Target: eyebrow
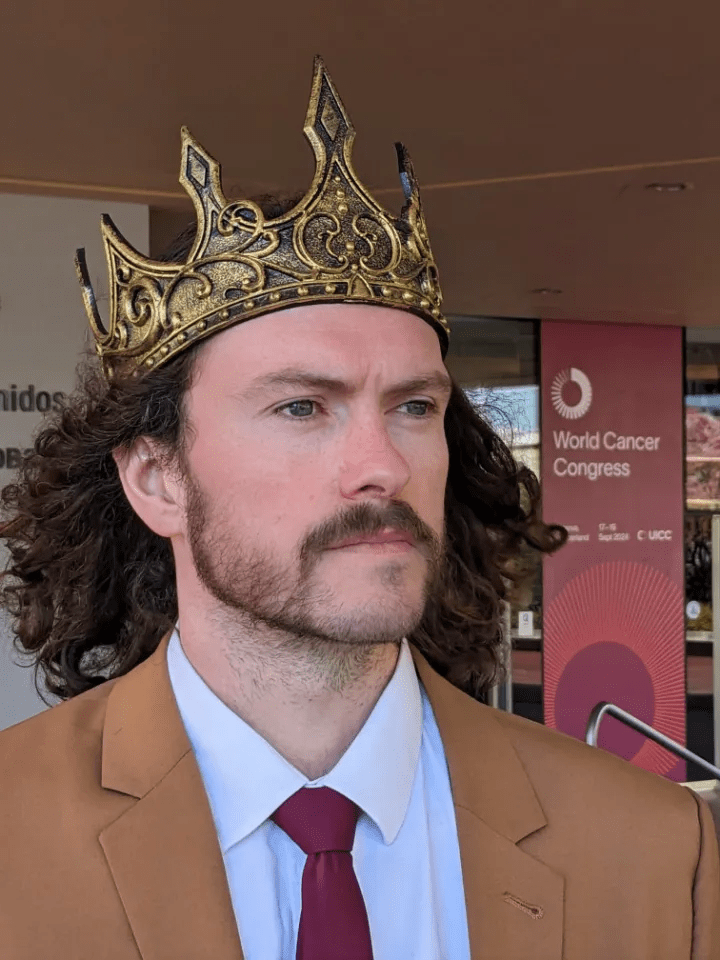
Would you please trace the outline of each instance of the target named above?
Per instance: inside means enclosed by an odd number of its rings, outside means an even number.
[[[249,387],[237,395],[245,399],[252,399],[262,394],[275,392],[288,387],[320,390],[336,396],[348,396],[357,391],[357,387],[337,378],[294,367],[288,367],[256,378],[250,382]],[[423,391],[433,392],[448,397],[452,391],[452,382],[449,376],[438,371],[432,371],[397,383],[384,391],[384,398],[392,398]]]

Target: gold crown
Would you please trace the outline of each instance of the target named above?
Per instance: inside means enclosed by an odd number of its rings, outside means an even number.
[[[394,218],[372,199],[352,171],[351,154],[355,131],[320,57],[316,57],[311,95],[304,130],[316,158],[315,178],[303,199],[286,215],[267,221],[258,205],[248,200],[227,201],[222,190],[219,165],[183,127],[180,181],[193,201],[197,219],[196,239],[185,264],[158,262],[144,257],[127,244],[107,215],[102,218],[101,227],[110,279],[110,316],[107,330],[100,318],[82,250],[77,250],[76,263],[85,305],[106,378],[137,376],[162,365],[198,340],[237,323],[298,304],[352,302],[387,306],[412,312],[432,325],[440,340],[443,359],[448,349],[449,326],[440,309],[442,297],[412,166],[403,144],[396,144],[405,202],[399,218]]]

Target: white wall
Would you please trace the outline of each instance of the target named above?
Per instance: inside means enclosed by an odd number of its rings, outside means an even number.
[[[14,480],[13,456],[9,451],[27,449],[43,418],[35,398],[33,411],[19,408],[31,406],[32,398],[28,389],[31,385],[41,408],[55,392],[70,393],[75,385],[75,369],[90,333],[74,265],[75,249],[85,246],[89,272],[103,318],[107,315],[107,273],[100,235],[100,216],[107,212],[125,237],[140,253],[148,253],[149,210],[141,205],[15,195],[0,195],[0,391],[7,391],[8,410],[3,410],[3,397],[0,393],[0,488]],[[34,688],[33,669],[17,665],[27,661],[13,650],[8,614],[0,610],[0,730],[47,709]],[[9,555],[0,542],[0,568],[4,569]],[[15,385],[16,411],[11,410],[11,386]]]

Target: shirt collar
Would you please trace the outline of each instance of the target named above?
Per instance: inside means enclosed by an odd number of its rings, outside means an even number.
[[[231,710],[214,694],[187,659],[176,628],[168,645],[168,671],[179,711],[201,772],[217,828],[222,855],[264,823],[281,804],[303,786],[329,786],[355,802],[378,827],[386,844],[394,842],[406,815],[417,770],[422,737],[423,706],[420,687],[408,642],[404,637],[395,671],[361,730],[335,767],[326,775],[312,782],[280,755],[264,738]]]

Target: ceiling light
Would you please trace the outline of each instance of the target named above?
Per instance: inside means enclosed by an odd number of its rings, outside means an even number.
[[[646,184],[644,189],[657,192],[676,193],[684,191],[690,188],[691,184],[684,182],[654,182],[652,183]]]
[[[555,295],[559,295],[563,293],[562,289],[557,288],[547,287],[540,287],[534,289],[530,291],[532,294],[544,296]]]

